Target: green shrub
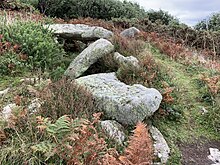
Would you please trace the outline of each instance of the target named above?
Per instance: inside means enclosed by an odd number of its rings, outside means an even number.
[[[19,55],[14,52],[6,52],[8,53],[4,53],[4,55],[0,55],[0,75],[3,76],[1,75],[6,75],[17,71],[21,71],[21,69],[25,67],[25,63],[23,62],[19,59]]]
[[[210,17],[207,19],[205,19],[199,22],[195,25],[195,29],[198,30],[206,30],[215,31],[219,31],[220,29],[220,13],[216,13],[214,14]]]
[[[164,25],[168,25],[172,22],[176,22],[178,25],[179,21],[167,12],[160,9],[161,10],[157,11],[151,10],[147,12],[148,17],[151,22],[154,23],[158,23]]]
[[[21,2],[25,4],[32,5],[30,6],[37,7],[38,6],[39,0],[18,0]]]
[[[43,1],[41,0],[39,4],[39,8],[44,11],[40,11],[47,14],[47,15],[64,18],[69,18],[88,17],[106,19],[108,20],[112,18],[117,18],[121,17],[130,18],[139,18],[145,16],[145,11],[136,3],[125,1],[122,2],[118,0],[65,0],[51,0]]]
[[[63,56],[65,53],[64,51],[59,44],[56,43],[51,32],[43,27],[40,23],[28,22],[17,22],[12,24],[3,26],[4,27],[0,27],[0,34],[4,34],[3,39],[13,44],[17,44],[21,46],[21,52],[27,55],[28,57],[26,63],[29,67],[32,70],[39,69],[39,68],[43,71],[47,69],[52,70],[57,68],[61,63]]]
[[[33,6],[30,5],[30,3],[22,3],[26,0],[9,0],[11,1],[7,0],[1,0],[0,3],[0,8],[13,10],[20,11],[22,10],[27,11],[32,11],[34,10]]]

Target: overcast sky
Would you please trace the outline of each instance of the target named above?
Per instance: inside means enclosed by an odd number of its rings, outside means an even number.
[[[206,18],[215,12],[220,12],[220,0],[130,0],[138,3],[142,6],[147,10],[152,9],[157,10],[161,9],[167,11],[171,14],[177,17],[182,22],[187,24],[191,26],[195,25],[197,22]]]

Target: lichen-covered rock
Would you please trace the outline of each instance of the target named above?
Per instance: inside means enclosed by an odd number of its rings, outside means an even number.
[[[128,38],[132,38],[139,34],[140,32],[140,30],[134,27],[132,27],[130,28],[125,30],[120,33],[121,36],[124,37]]]
[[[46,25],[43,27],[50,29],[48,30],[52,30],[54,33],[55,34],[63,38],[69,39],[70,38],[74,40],[79,40],[88,41],[92,40],[94,41],[98,39],[103,38],[107,39],[112,37],[114,33],[102,27],[83,25],[85,24],[53,24],[51,25]]]
[[[105,121],[101,121],[100,124],[105,133],[109,136],[108,137],[114,140],[121,145],[122,145],[124,141],[126,136],[124,132],[123,131],[123,126],[121,125],[117,122],[113,120],[107,120]]]
[[[156,157],[156,162],[153,163],[156,165],[163,165],[167,163],[169,157],[170,151],[170,149],[166,141],[161,133],[156,127],[152,126],[150,128],[150,132],[152,137],[154,141],[154,154]]]
[[[77,78],[78,77],[84,73],[87,69],[99,59],[102,57],[111,53],[114,51],[114,46],[108,40],[104,39],[100,39],[95,42],[91,44],[83,51],[73,60],[68,68],[65,72],[64,74],[69,77],[73,79]]]
[[[119,81],[114,73],[103,73],[99,74],[91,75],[76,79],[76,83],[87,88],[91,92],[100,108],[104,113],[107,118],[113,119],[124,125],[135,125],[139,121],[143,121],[146,117],[150,117],[158,109],[161,102],[162,98],[161,94],[155,89],[151,88],[150,89],[138,84],[130,86],[124,83]]]
[[[115,52],[114,55],[114,59],[117,63],[118,62],[119,65],[127,68],[140,68],[139,62],[138,59],[132,56],[126,57],[117,52]]]

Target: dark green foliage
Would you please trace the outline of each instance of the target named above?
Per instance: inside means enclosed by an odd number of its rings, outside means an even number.
[[[161,10],[157,11],[151,10],[147,12],[148,17],[151,22],[154,23],[158,23],[164,25],[168,25],[172,22],[175,22],[179,24],[179,21],[167,12],[160,9]]]
[[[43,27],[40,23],[29,22],[21,23],[23,22],[18,22],[13,24],[1,27],[0,29],[0,33],[4,34],[3,39],[13,44],[17,44],[21,46],[21,52],[27,55],[26,65],[29,69],[34,70],[39,68],[44,71],[46,69],[52,70],[59,66],[65,53],[64,51],[59,44],[56,43],[51,32]]]
[[[22,2],[27,2],[27,0],[0,0],[0,10],[1,8],[4,9],[11,10],[22,11],[20,10],[29,11],[33,11],[34,9],[34,7],[29,4],[31,3],[24,3]]]
[[[13,52],[8,52],[6,53],[3,54],[5,55],[1,55],[0,53],[0,76],[4,75],[8,75],[9,74],[20,70],[25,67],[25,63],[19,60],[19,55]]]
[[[51,0],[43,1],[45,0],[40,0],[39,3],[38,7],[42,13],[44,13],[47,15],[55,17],[68,18],[88,17],[95,18],[110,20],[112,18],[117,18],[121,17],[130,18],[140,18],[146,15],[144,9],[143,9],[136,3],[125,1],[122,2],[118,0]]]
[[[216,13],[214,14],[210,17],[207,19],[205,19],[196,24],[195,27],[196,30],[205,30],[216,31],[220,30],[220,13]]]

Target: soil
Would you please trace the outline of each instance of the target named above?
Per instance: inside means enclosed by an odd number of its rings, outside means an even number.
[[[208,159],[208,155],[210,155],[209,148],[215,148],[220,149],[220,141],[212,140],[212,141],[202,138],[196,140],[192,143],[181,143],[180,142],[179,147],[182,153],[182,162],[180,162],[184,165],[210,165],[215,163]]]

